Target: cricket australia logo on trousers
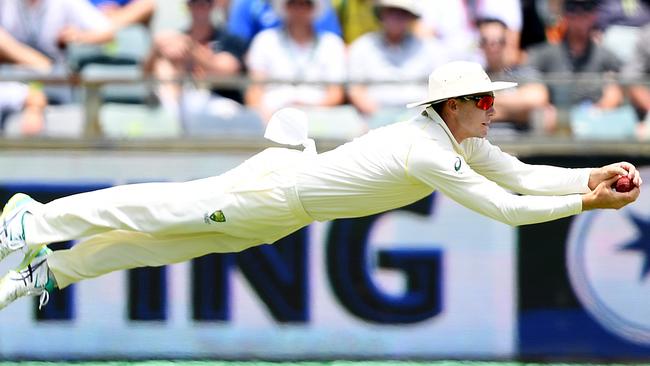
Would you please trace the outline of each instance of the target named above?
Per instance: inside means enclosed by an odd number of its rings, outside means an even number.
[[[462,164],[462,161],[460,157],[456,157],[456,160],[454,166],[454,170],[457,172],[459,172],[461,168]]]
[[[224,214],[221,210],[217,210],[210,214],[211,213],[205,213],[204,216],[204,221],[206,224],[210,224],[214,222],[218,223],[225,222],[226,218]]]

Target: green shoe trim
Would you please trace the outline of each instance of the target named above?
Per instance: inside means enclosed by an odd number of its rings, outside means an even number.
[[[5,205],[3,208],[2,213],[0,216],[0,218],[4,217],[7,213],[16,208],[20,206],[25,202],[22,201],[29,201],[33,200],[31,197],[23,193],[18,193],[13,195]]]
[[[56,280],[52,274],[51,271],[48,270],[48,280],[44,288],[46,292],[51,292],[57,289],[58,287]]]
[[[27,265],[31,263],[35,258],[41,254],[45,255],[49,255],[48,251],[51,252],[51,250],[45,245],[40,245],[29,250],[25,255],[18,267],[17,271],[24,270],[27,266]]]

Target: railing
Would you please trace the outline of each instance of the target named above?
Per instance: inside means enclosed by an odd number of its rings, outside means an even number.
[[[128,148],[129,142],[111,142],[103,137],[99,116],[99,112],[102,105],[102,89],[109,85],[144,85],[152,91],[159,83],[168,82],[175,82],[186,84],[200,85],[228,89],[244,90],[254,82],[247,77],[209,78],[198,81],[190,78],[174,80],[157,80],[150,78],[139,77],[135,78],[82,78],[77,74],[62,76],[34,75],[27,77],[21,74],[13,75],[2,75],[2,81],[38,82],[47,85],[67,85],[82,90],[84,96],[81,101],[84,109],[85,123],[82,140],[77,142],[70,140],[65,144],[71,147],[82,147],[86,148],[94,146],[119,145],[124,148]],[[600,85],[607,83],[616,82],[623,86],[627,83],[619,78],[596,73],[597,74],[583,74],[578,77],[565,74],[548,74],[540,81],[550,86],[567,85],[584,85],[591,84]],[[572,143],[570,138],[566,136],[549,136],[543,137],[537,136],[530,138],[524,136],[521,140],[525,142],[518,150],[525,151],[524,145],[529,144],[532,140],[542,142],[542,146],[552,147],[552,150],[566,150],[568,146],[573,151],[580,150],[589,145]],[[199,142],[200,138],[186,138],[180,137],[172,142],[166,139],[158,142],[139,142],[134,143],[145,148],[164,145],[189,148],[204,149],[207,145],[214,146],[215,141],[203,144]],[[4,141],[0,140],[0,146],[7,148],[25,144],[33,146],[52,146],[43,139],[37,139],[38,143],[26,140],[14,141]],[[598,144],[608,149],[615,146],[617,150],[626,146],[636,145],[645,151],[646,144],[642,142],[635,142],[627,141],[621,142],[611,141]],[[258,144],[257,139],[251,138],[249,142],[246,137],[235,143],[228,141],[219,142],[225,148],[232,148],[236,145],[247,144],[254,146]],[[283,80],[265,80],[265,84],[280,83],[298,84],[295,82]],[[634,82],[650,87],[650,77]],[[387,80],[380,83],[393,83],[398,85],[410,81],[398,80]],[[426,89],[427,79],[411,81],[420,84]],[[299,84],[324,84],[324,82],[300,82]],[[378,82],[361,80],[354,82],[368,84]],[[343,85],[348,86],[352,82],[348,81]],[[326,145],[337,142],[322,142]],[[565,104],[559,108],[567,108]],[[56,144],[63,142],[59,140]]]

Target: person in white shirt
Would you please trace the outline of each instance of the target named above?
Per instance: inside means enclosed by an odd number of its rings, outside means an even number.
[[[245,98],[246,105],[258,111],[266,122],[272,113],[283,107],[294,106],[310,107],[325,106],[329,107],[339,105],[344,101],[343,81],[345,80],[345,46],[343,41],[338,35],[325,31],[317,32],[314,26],[314,20],[324,7],[324,0],[273,0],[274,8],[284,21],[284,26],[265,30],[257,34],[253,39],[247,55],[246,62],[250,78],[261,83],[254,83],[248,88]],[[271,80],[279,81],[272,83],[264,83]]]
[[[519,51],[520,35],[523,23],[521,0],[450,0],[444,1],[444,7],[439,0],[419,0],[420,6],[428,11],[422,11],[422,17],[419,22],[416,33],[423,37],[432,36],[438,38],[444,46],[453,55],[452,59],[472,60],[483,63],[483,59],[478,46],[479,37],[476,22],[479,18],[498,18],[506,23],[508,30],[506,41],[506,57],[509,65],[519,63]]]
[[[18,54],[13,46],[4,42],[0,45],[0,53],[4,55],[10,53],[13,58],[4,58],[3,62],[32,67],[47,71],[52,67],[65,62],[65,48],[69,43],[88,44],[100,44],[112,41],[114,34],[114,29],[109,20],[97,9],[92,6],[88,1],[70,0],[15,0],[15,1],[0,1],[0,28],[4,29],[25,51]]]
[[[410,30],[415,22],[420,16],[420,11],[416,0],[378,0],[375,7],[381,30],[364,34],[349,46],[348,69],[350,83],[349,97],[352,104],[369,120],[371,125],[383,125],[382,121],[394,122],[394,116],[404,114],[404,103],[426,97],[426,90],[423,86],[427,77],[435,67],[448,62],[446,51],[435,39],[423,40],[413,35]]]
[[[642,182],[633,164],[621,162],[598,168],[573,169],[525,164],[485,140],[494,111],[492,92],[516,86],[510,82],[492,82],[479,64],[457,60],[439,67],[430,74],[428,98],[410,105],[424,107],[423,113],[411,119],[380,128],[328,152],[316,154],[313,140],[307,138],[305,114],[293,108],[280,110],[269,122],[265,136],[278,143],[305,146],[304,151],[288,148],[268,148],[225,174],[183,183],[147,183],[121,186],[69,196],[42,205],[23,194],[14,195],[2,212],[0,236],[0,259],[19,250],[25,254],[24,267],[8,272],[0,281],[0,309],[22,296],[41,295],[41,306],[47,302],[49,291],[114,271],[144,266],[157,266],[184,261],[210,253],[239,251],[264,243],[271,243],[315,221],[365,216],[400,207],[423,198],[437,190],[470,209],[510,225],[517,225],[544,222],[599,208],[620,208],[638,199]],[[627,176],[637,186],[629,192],[616,192],[610,186],[622,176]],[[44,244],[82,238],[72,249],[51,252]]]

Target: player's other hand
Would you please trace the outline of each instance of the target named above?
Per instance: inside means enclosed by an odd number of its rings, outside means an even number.
[[[612,186],[620,176],[617,174],[603,181],[602,181],[590,192],[582,195],[582,207],[583,211],[595,209],[619,209],[636,200],[640,193],[640,189],[638,185],[628,192],[618,192],[613,189]]]
[[[600,168],[593,168],[590,174],[588,185],[591,190],[595,190],[597,186],[603,182],[611,179],[614,177],[618,178],[627,175],[636,187],[640,187],[642,183],[642,179],[640,177],[636,168],[633,164],[626,162],[619,162],[613,164],[607,165]]]

